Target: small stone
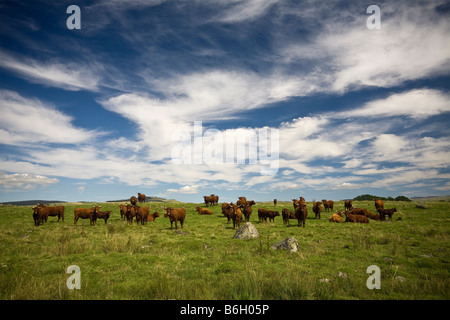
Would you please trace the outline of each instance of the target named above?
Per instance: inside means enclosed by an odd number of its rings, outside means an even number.
[[[289,250],[291,254],[292,253],[297,251],[299,244],[297,240],[293,237],[288,237],[290,238],[285,238],[285,239],[271,246],[271,248],[275,250],[280,249]]]

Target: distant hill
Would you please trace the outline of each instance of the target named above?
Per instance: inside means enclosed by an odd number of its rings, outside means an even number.
[[[450,201],[450,195],[446,195],[448,196],[433,196],[415,197],[411,197],[411,200],[418,201]]]
[[[167,202],[168,200],[163,198],[150,196],[146,196],[146,202]],[[130,198],[126,199],[118,200],[109,200],[105,202],[129,202],[130,200]]]
[[[22,201],[16,201],[4,202],[0,203],[2,205],[6,205],[25,206],[30,206],[40,204],[45,204],[62,203],[66,203],[66,201],[52,200],[26,200]]]

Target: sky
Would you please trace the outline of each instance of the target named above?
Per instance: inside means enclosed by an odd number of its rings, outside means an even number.
[[[236,201],[239,195],[256,201],[289,200],[303,196],[308,201],[325,199],[342,200],[365,194],[412,197],[450,194],[450,3],[446,1],[391,1],[188,0],[0,1],[0,202],[25,200],[102,201],[125,199],[138,193],[189,202],[203,202],[203,195],[218,194],[221,201]],[[370,5],[376,5],[380,11],[366,11]],[[71,4],[77,6],[79,11],[70,9]]]

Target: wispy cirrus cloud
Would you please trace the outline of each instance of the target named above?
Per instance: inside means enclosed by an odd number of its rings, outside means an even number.
[[[92,68],[85,64],[78,64],[71,61],[51,61],[39,60],[28,57],[17,57],[3,51],[0,54],[0,68],[6,69],[31,82],[42,84],[46,86],[61,88],[67,90],[76,91],[80,90],[97,91],[100,79],[98,75],[92,72]]]
[[[35,98],[27,98],[22,96],[16,92],[8,90],[0,90],[0,103],[2,107],[0,121],[0,143],[8,145],[22,145],[40,143],[46,144],[51,143],[76,144],[84,142],[96,136],[105,134],[99,131],[89,130],[75,127],[72,123],[73,118],[56,109],[56,107],[45,103]]]

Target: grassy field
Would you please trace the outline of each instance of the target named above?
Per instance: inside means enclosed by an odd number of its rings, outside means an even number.
[[[0,299],[250,299],[276,299],[281,300],[306,299],[450,299],[449,261],[450,202],[425,202],[427,209],[417,209],[414,202],[385,202],[386,208],[397,207],[392,222],[371,221],[367,225],[349,223],[335,224],[328,221],[329,213],[322,213],[322,218],[316,220],[312,211],[312,203],[308,203],[308,217],[305,228],[298,228],[294,219],[289,227],[283,224],[281,216],[276,218],[274,223],[258,223],[257,208],[274,208],[273,203],[257,203],[250,219],[261,235],[259,240],[232,240],[235,230],[220,213],[220,205],[212,207],[214,216],[198,216],[193,203],[173,204],[185,207],[187,214],[184,229],[171,230],[168,218],[160,217],[144,226],[121,221],[117,203],[102,203],[102,211],[113,210],[113,214],[106,226],[101,219],[96,226],[90,226],[88,220],[78,220],[78,226],[73,226],[73,211],[75,207],[89,207],[90,204],[66,204],[64,223],[56,222],[57,218],[51,216],[46,224],[36,227],[32,218],[31,207],[0,206]],[[70,275],[65,272],[69,265],[78,265],[81,271],[81,289],[69,290],[65,283]],[[372,264],[381,268],[381,289],[369,290],[365,284],[369,275],[365,271]],[[274,243],[291,236],[296,238],[301,246],[296,253],[269,249]],[[374,213],[373,201],[354,202],[354,206],[367,208]],[[292,210],[292,202],[279,202],[275,209],[281,211],[284,206]],[[147,203],[151,210],[164,211],[161,203]],[[336,202],[335,210],[343,210],[344,202]]]

